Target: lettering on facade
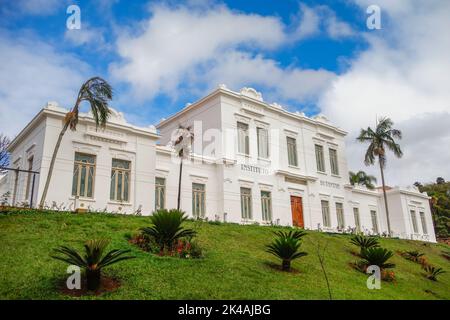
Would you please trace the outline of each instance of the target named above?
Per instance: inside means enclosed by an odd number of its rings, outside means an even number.
[[[337,189],[340,189],[340,185],[337,183],[335,183],[323,180],[320,180],[320,185],[326,187]]]
[[[263,175],[267,175],[269,174],[269,170],[265,168],[260,167],[246,164],[241,164],[241,170],[259,174]]]

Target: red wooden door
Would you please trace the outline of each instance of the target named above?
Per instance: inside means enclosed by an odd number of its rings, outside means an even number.
[[[302,203],[302,198],[300,197],[295,196],[291,196],[291,209],[292,213],[293,225],[299,227],[304,228],[303,212]]]

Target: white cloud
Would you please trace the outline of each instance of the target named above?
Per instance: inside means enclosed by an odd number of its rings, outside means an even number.
[[[450,128],[450,92],[448,85],[450,81],[450,61],[447,56],[450,49],[450,39],[444,30],[450,30],[450,21],[448,17],[450,6],[449,1],[411,1],[407,2],[381,1],[382,19],[383,30],[369,32],[366,36],[370,46],[353,61],[348,72],[336,78],[332,86],[321,98],[319,106],[326,115],[344,128],[350,131],[348,142],[349,166],[354,170],[364,167],[362,163],[363,147],[354,142],[356,131],[361,127],[374,126],[376,115],[391,117],[399,128],[404,128],[404,139],[402,143],[405,155],[402,160],[395,160],[389,154],[388,183],[395,184],[410,184],[416,180],[433,180],[437,176],[450,176],[450,167],[444,161],[450,162],[449,130],[445,128],[444,118]],[[363,11],[371,1],[359,1]],[[377,174],[377,168],[368,169]],[[354,154],[360,154],[361,158],[355,158]]]
[[[111,46],[106,42],[104,35],[105,29],[101,28],[92,27],[89,23],[83,22],[80,29],[66,29],[64,36],[65,41],[75,46],[87,46],[95,50],[104,51],[102,52],[111,50]]]
[[[276,17],[234,12],[224,6],[196,7],[153,5],[151,9],[151,17],[141,24],[141,29],[138,35],[122,34],[117,42],[118,52],[123,59],[123,63],[110,65],[111,74],[118,80],[130,83],[133,90],[133,97],[145,100],[162,93],[172,96],[183,86],[188,86],[192,91],[208,82],[207,89],[220,83],[225,83],[232,87],[243,85],[258,84],[262,86],[261,90],[279,93],[281,99],[312,99],[327,86],[334,73],[325,70],[301,69],[293,67],[281,67],[274,60],[263,57],[262,53],[279,48],[295,40],[312,34],[316,31],[319,18],[315,11],[304,5],[301,6],[302,13],[298,27],[292,32],[287,32],[287,27]]]
[[[355,35],[355,33],[352,29],[349,24],[343,21],[339,20],[333,12],[331,12],[326,20],[325,25],[326,23],[326,29],[327,33],[330,37],[334,39],[338,39]]]
[[[213,10],[190,10],[185,7],[171,8],[159,5],[152,7],[152,17],[144,23],[144,30],[142,34],[136,37],[122,35],[118,41],[118,53],[127,61],[120,65],[116,64],[111,67],[112,74],[118,79],[131,83],[136,94],[142,98],[151,98],[156,94],[162,92],[169,93],[175,90],[189,70],[199,64],[213,60],[225,50],[231,47],[243,46],[270,49],[275,47],[284,41],[283,25],[276,18],[234,13],[224,7],[217,7]]]
[[[301,3],[298,17],[294,19],[298,24],[297,28],[290,38],[293,40],[297,40],[306,38],[324,33],[334,40],[354,36],[356,33],[349,24],[339,19],[336,15],[336,13],[327,6],[321,5],[311,7]]]
[[[314,35],[320,32],[320,19],[321,21],[320,15],[318,11],[304,4],[300,4],[299,16],[296,20],[298,19],[300,21],[296,21],[298,25],[293,35],[293,39],[297,40],[306,38]]]
[[[85,63],[67,54],[60,54],[47,44],[34,37],[12,37],[4,32],[0,32],[0,88],[0,127],[2,132],[11,136],[16,135],[48,101],[57,101],[65,107],[69,107],[74,103],[74,99],[82,81],[86,79],[88,67]]]
[[[323,92],[327,87],[335,76],[332,72],[322,69],[315,70],[311,69],[287,68],[280,67],[276,61],[270,59],[266,59],[261,55],[254,55],[243,52],[231,50],[232,51],[222,53],[215,64],[206,66],[209,70],[206,76],[207,82],[213,85],[220,83],[225,83],[231,88],[236,90],[244,86],[254,85],[259,88],[266,88],[263,92],[273,97],[280,97],[299,101],[312,100],[316,97],[319,92]],[[205,73],[200,76],[205,78]]]

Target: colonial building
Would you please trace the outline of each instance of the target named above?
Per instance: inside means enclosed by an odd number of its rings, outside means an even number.
[[[287,225],[333,232],[356,230],[369,234],[387,234],[387,221],[382,193],[379,189],[371,190],[349,184],[345,147],[345,131],[333,125],[322,114],[311,118],[300,112],[291,113],[279,105],[265,102],[260,93],[251,88],[244,88],[239,92],[232,91],[221,85],[215,91],[154,126],[140,128],[127,123],[121,113],[113,111],[105,129],[96,128],[90,113],[81,115],[77,131],[66,133],[59,151],[47,199],[48,206],[62,206],[66,208],[150,215],[156,208],[174,208],[177,204],[180,160],[171,146],[179,126],[190,127],[194,135],[190,153],[183,161],[181,189],[181,207],[189,216],[230,222]],[[34,187],[33,199],[30,199],[31,178],[12,171],[0,181],[0,188],[11,193],[10,203],[16,205],[24,201],[36,203],[41,197],[53,150],[67,111],[50,102],[19,134],[10,145],[12,167],[40,171]],[[397,237],[435,242],[435,237],[428,196],[414,188],[396,188],[387,190],[392,235]]]

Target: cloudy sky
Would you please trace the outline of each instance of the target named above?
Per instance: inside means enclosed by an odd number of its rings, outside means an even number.
[[[390,116],[405,136],[401,143],[405,156],[399,160],[388,154],[388,184],[405,185],[418,181],[433,181],[438,175],[450,179],[450,20],[450,1],[446,0],[379,0],[297,1],[241,0],[219,1],[192,0],[179,3],[175,1],[142,1],[108,0],[94,1],[36,0],[0,1],[0,132],[13,136],[50,100],[69,108],[83,80],[93,75],[100,75],[111,82],[115,90],[114,107],[126,113],[128,120],[138,125],[152,124],[180,109],[188,102],[193,102],[222,82],[235,91],[244,86],[251,86],[262,92],[266,101],[280,103],[292,111],[300,110],[309,115],[323,113],[335,124],[348,131],[347,150],[350,170],[362,169],[378,175],[376,168],[366,168],[363,163],[364,147],[355,142],[355,137],[360,128],[374,125],[376,117]],[[67,9],[70,4],[77,4],[81,11],[81,30],[70,30],[66,28]],[[369,30],[366,25],[368,5],[377,4],[381,10],[381,30]]]

